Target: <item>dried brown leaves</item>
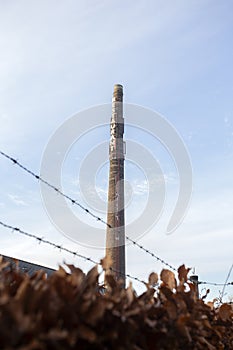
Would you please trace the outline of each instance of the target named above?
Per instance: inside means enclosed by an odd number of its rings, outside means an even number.
[[[156,292],[152,287],[158,285],[158,274],[152,273],[149,277],[146,292],[138,297],[130,284],[127,289],[122,289],[120,284],[115,281],[111,275],[107,275],[108,290],[100,290],[98,286],[99,273],[96,266],[86,274],[72,265],[68,265],[70,275],[62,267],[47,279],[41,271],[30,277],[16,269],[12,270],[1,258],[0,263],[0,349],[4,350],[18,349],[22,350],[71,349],[173,349],[233,349],[232,321],[233,313],[231,305],[224,304],[218,309],[211,308],[201,300],[195,300],[193,285],[187,282],[188,270],[184,265],[180,267],[178,272],[179,283],[177,284],[174,273],[168,270],[163,270],[160,275],[161,283]],[[103,269],[108,268],[108,261],[103,260]]]

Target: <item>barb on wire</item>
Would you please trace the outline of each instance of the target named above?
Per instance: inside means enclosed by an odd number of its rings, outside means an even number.
[[[12,230],[11,231],[19,233],[26,236],[34,239],[38,241],[38,243],[43,243],[51,246],[55,248],[59,249],[60,252],[63,251],[68,253],[74,256],[85,260],[93,263],[96,265],[100,265],[101,267],[101,263],[96,261],[95,260],[91,258],[71,250],[67,248],[63,247],[43,238],[31,233],[29,233],[19,228],[5,223],[1,221],[0,220],[0,225],[4,227],[5,228]],[[125,274],[124,277],[127,277],[143,284],[146,285],[146,283],[142,280],[129,274]],[[120,272],[112,268],[109,269],[114,272]]]
[[[10,156],[4,152],[0,150],[0,155],[1,155],[11,161],[18,166],[23,170],[32,176],[36,179],[43,183],[70,201],[73,205],[77,205],[79,207],[88,214],[93,217],[98,221],[99,221],[106,225],[107,227],[112,228],[112,226],[104,220],[90,211],[90,210],[86,208],[77,201],[64,193],[56,187],[45,180],[40,176],[36,174],[25,166],[21,164],[18,160]],[[140,249],[150,255],[158,261],[165,265],[171,269],[177,272],[177,269],[168,263],[164,260],[155,255],[155,254],[142,246],[128,236],[126,234],[126,239],[132,243]]]

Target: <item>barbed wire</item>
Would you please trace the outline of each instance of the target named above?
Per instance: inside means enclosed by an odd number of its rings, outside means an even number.
[[[106,222],[106,221],[95,214],[87,208],[86,208],[76,200],[66,194],[56,187],[45,180],[39,175],[36,174],[25,166],[21,164],[18,160],[10,156],[4,152],[0,150],[0,155],[1,155],[11,161],[23,170],[32,176],[39,181],[43,183],[68,200],[74,205],[76,205],[79,207],[89,215],[96,219],[97,221],[101,222],[108,227],[112,229],[112,226]],[[81,255],[68,249],[55,244],[37,236],[23,231],[15,227],[0,222],[1,225],[28,236],[36,239],[40,242],[46,243],[59,249],[67,252],[77,256],[86,260],[100,265],[101,264],[91,259]],[[140,249],[155,259],[171,269],[176,272],[178,271],[177,269],[167,262],[159,257],[148,249],[147,249],[126,235],[126,239],[132,243]],[[226,286],[233,285],[233,282],[226,283],[219,283],[202,281],[198,281],[198,284],[201,284],[217,286]],[[125,274],[124,277],[132,278],[133,279],[144,284],[145,282],[129,274]],[[120,272],[115,270],[111,269],[114,272]]]
[[[90,257],[88,257],[77,252],[62,246],[43,238],[36,235],[32,233],[27,232],[19,228],[5,223],[1,221],[0,220],[0,225],[5,228],[9,229],[13,232],[15,232],[31,238],[36,239],[39,244],[42,243],[52,246],[53,248],[57,248],[60,252],[63,251],[70,254],[74,257],[77,257],[89,262],[93,263],[93,264],[102,266],[100,262],[96,261]],[[134,280],[143,284],[144,286],[147,283],[134,276],[128,273],[126,274],[119,273],[124,277],[126,277]],[[120,272],[115,269],[111,267],[109,268],[112,272],[116,272],[118,273]]]
[[[39,244],[42,243],[52,246],[53,248],[57,248],[60,252],[63,251],[70,254],[74,257],[77,257],[89,262],[90,262],[96,265],[102,266],[100,262],[96,261],[90,257],[88,257],[77,252],[57,244],[46,239],[42,237],[40,237],[32,233],[27,232],[19,228],[5,223],[1,221],[0,220],[0,225],[4,227],[5,228],[9,229],[13,232],[15,232],[26,236],[35,239]],[[233,285],[233,282],[223,283],[219,283],[203,281],[199,281],[196,283],[200,284],[218,286],[228,286]],[[146,282],[128,273],[127,274],[123,274],[123,277],[126,277],[132,279],[145,285],[147,284]],[[109,269],[113,272],[120,272],[110,267]]]
[[[16,165],[39,181],[43,183],[71,202],[71,204],[76,205],[84,211],[89,215],[96,219],[97,221],[101,222],[105,225],[110,228],[112,228],[112,226],[103,219],[98,216],[88,209],[86,208],[77,201],[63,192],[55,186],[51,184],[47,181],[42,178],[41,176],[36,174],[25,166],[21,164],[18,160],[10,156],[4,152],[0,150],[0,155],[1,155],[11,161]],[[139,244],[128,236],[126,234],[125,238],[136,246],[140,249],[160,262],[174,271],[177,272],[177,269],[159,257],[148,249]]]

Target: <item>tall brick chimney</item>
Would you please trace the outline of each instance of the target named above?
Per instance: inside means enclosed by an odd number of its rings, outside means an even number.
[[[123,86],[117,83],[114,87],[112,102],[111,131],[111,135],[109,149],[109,160],[110,164],[109,173],[108,202],[108,209],[107,220],[109,227],[107,227],[106,242],[106,257],[110,258],[112,269],[107,270],[105,274],[112,274],[117,280],[122,279],[125,287],[125,228],[124,205],[124,164],[125,144],[123,140],[124,129],[123,106]]]

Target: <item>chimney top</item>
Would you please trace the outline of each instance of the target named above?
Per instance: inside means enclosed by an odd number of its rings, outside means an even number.
[[[123,86],[120,84],[115,84],[114,87],[114,91],[119,90],[123,90]]]
[[[123,86],[120,84],[115,84],[114,87],[113,97],[115,97],[117,101],[122,101],[123,93]]]

